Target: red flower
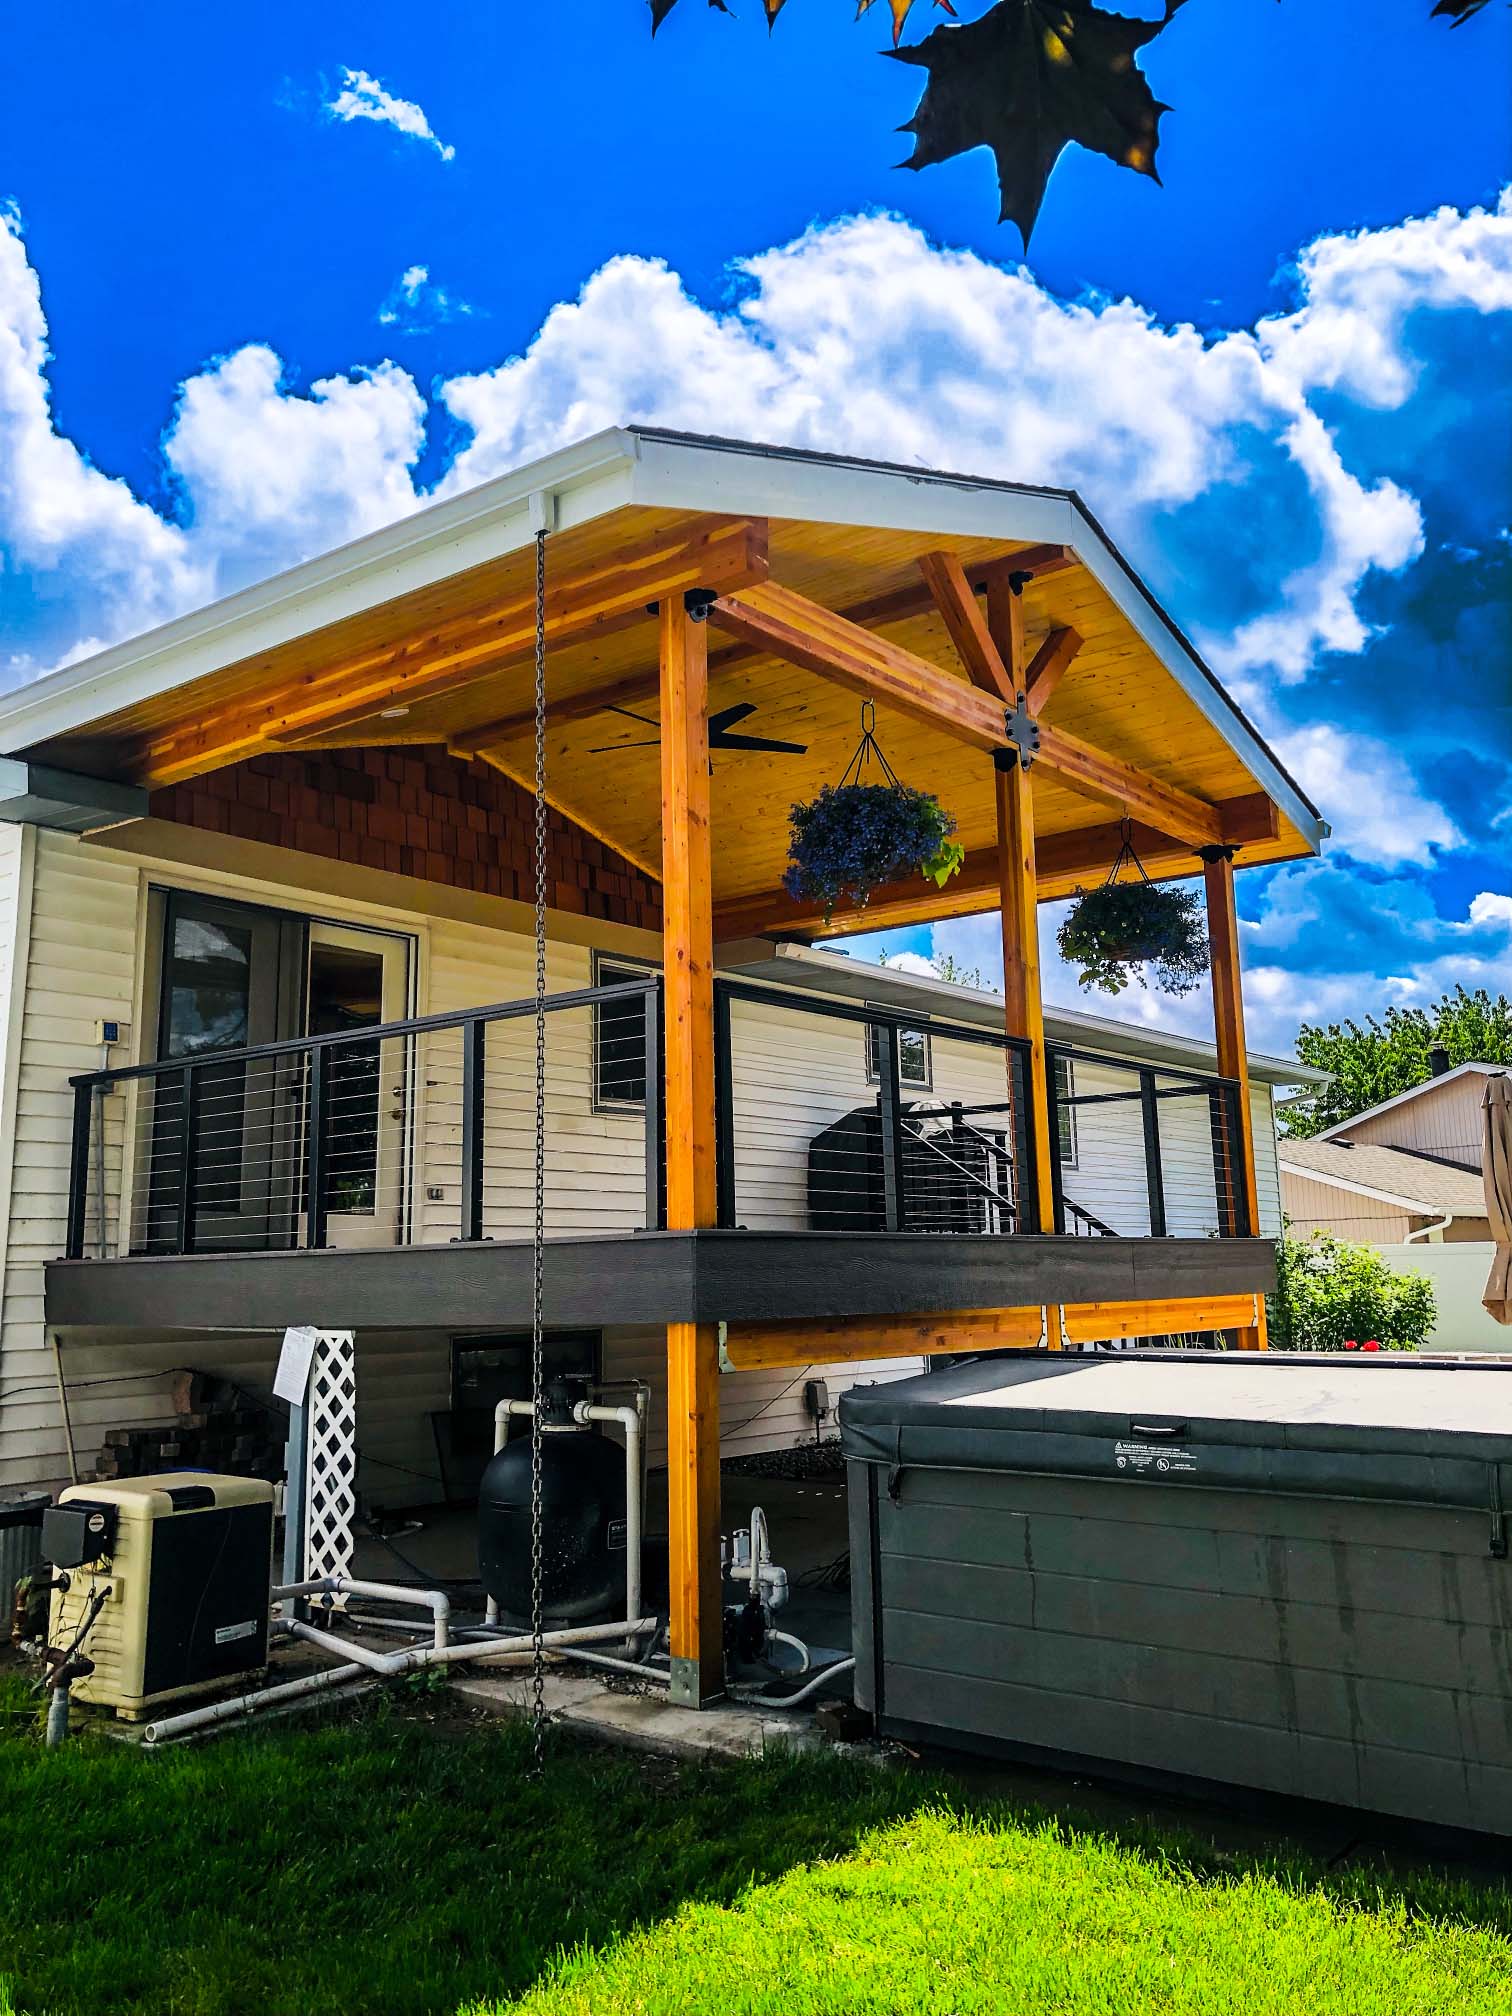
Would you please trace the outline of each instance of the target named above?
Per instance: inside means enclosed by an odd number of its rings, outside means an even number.
[[[1355,1350],[1359,1348],[1357,1340],[1351,1338],[1344,1341],[1343,1349],[1348,1350]]]
[[[1365,1340],[1360,1348],[1367,1351],[1378,1351],[1382,1348],[1379,1340]]]

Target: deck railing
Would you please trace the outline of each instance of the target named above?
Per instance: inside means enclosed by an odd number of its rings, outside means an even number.
[[[1228,1080],[1071,1049],[1052,1050],[1048,1120],[1054,1222],[1039,1223],[1029,1045],[990,1028],[723,978],[714,987],[718,1224],[757,1230],[1222,1237],[1245,1233],[1237,1086]],[[213,1049],[75,1078],[66,1248],[68,1258],[417,1245],[528,1238],[534,1223],[535,1002],[527,999],[236,1049]],[[660,981],[645,978],[548,996],[546,1024],[547,1236],[641,1231],[664,1222]]]

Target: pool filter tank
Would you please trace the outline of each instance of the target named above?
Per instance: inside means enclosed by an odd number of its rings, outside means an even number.
[[[539,1421],[542,1456],[541,1528],[544,1625],[548,1629],[613,1619],[624,1612],[626,1515],[625,1457],[618,1443],[573,1418],[573,1407],[590,1397],[591,1381],[580,1375],[551,1380],[543,1391]],[[518,1434],[492,1457],[480,1485],[478,1516],[479,1578],[507,1624],[528,1627],[531,1615],[531,1434]]]

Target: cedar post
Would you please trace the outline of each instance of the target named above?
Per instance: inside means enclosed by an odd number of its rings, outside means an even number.
[[[1218,1067],[1220,1074],[1237,1082],[1238,1141],[1233,1144],[1236,1180],[1241,1186],[1249,1235],[1258,1234],[1258,1197],[1243,1008],[1237,917],[1231,847],[1202,848]],[[1236,1331],[1240,1349],[1266,1349],[1264,1301],[1259,1303],[1259,1323]]]
[[[666,1174],[666,1221],[669,1231],[713,1226],[717,1213],[712,915],[706,625],[690,616],[682,594],[662,598],[659,623],[663,892]],[[671,1697],[687,1705],[699,1705],[721,1693],[723,1681],[717,1330],[714,1326],[680,1323],[667,1326],[667,1372]]]
[[[1029,1042],[1028,1075],[1031,1113],[1035,1206],[1039,1231],[1056,1231],[1049,1130],[1050,1107],[1041,992],[1034,823],[1030,776],[1012,751],[1006,753],[995,775],[1006,1032]],[[1024,656],[1022,602],[1005,580],[993,579],[988,586],[988,628],[1018,693],[1022,691]],[[1053,1345],[1059,1341],[1058,1310],[1047,1310],[1048,1333]]]

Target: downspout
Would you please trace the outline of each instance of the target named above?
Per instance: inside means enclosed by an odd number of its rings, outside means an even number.
[[[1414,1244],[1432,1239],[1434,1235],[1443,1233],[1453,1222],[1455,1214],[1451,1211],[1445,1213],[1440,1220],[1423,1226],[1405,1235],[1404,1244]]]

